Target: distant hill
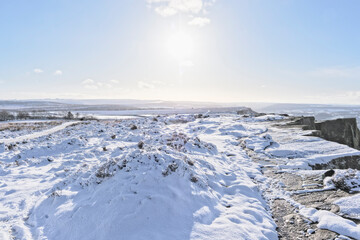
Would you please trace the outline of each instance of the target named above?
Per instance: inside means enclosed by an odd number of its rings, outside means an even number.
[[[221,103],[201,102],[179,101],[146,100],[122,99],[118,100],[116,99],[112,100],[106,99],[86,99],[82,100],[70,99],[53,99],[49,100],[45,99],[46,100],[13,100],[5,101],[7,100],[0,101],[0,110],[19,111],[95,111],[115,111],[128,110],[151,109],[188,109],[211,108],[218,108],[241,107],[244,105],[237,103]]]

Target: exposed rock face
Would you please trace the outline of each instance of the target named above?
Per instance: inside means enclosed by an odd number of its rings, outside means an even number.
[[[341,144],[344,144],[356,149],[360,150],[360,132],[357,126],[357,122],[355,118],[346,118],[342,119],[330,120],[322,122],[315,123],[314,117],[298,117],[294,119],[295,120],[287,125],[300,125],[305,130],[315,130],[310,136],[315,136],[323,138],[329,141],[337,142]],[[334,159],[329,162],[325,164],[315,164],[312,168],[316,170],[327,169],[346,169],[350,168],[355,169],[360,169],[360,155],[355,155],[351,156],[346,156]]]
[[[309,117],[302,117],[298,118],[293,122],[289,125],[301,125],[305,126],[302,128],[305,130],[314,130],[316,129],[315,124],[315,117],[311,116],[307,116]]]
[[[242,109],[237,111],[238,116],[239,115],[243,115],[245,117],[257,117],[267,115],[266,113],[259,113],[255,111],[250,108],[244,108]]]
[[[246,107],[242,109],[237,111],[237,114],[240,115],[248,115],[253,116],[259,114],[250,108],[246,108]]]
[[[336,142],[347,145],[356,149],[360,149],[360,132],[357,126],[357,122],[355,118],[346,118],[344,119],[329,120],[323,122],[315,123],[316,130],[320,130],[320,137],[321,137],[327,140]]]
[[[360,170],[360,157],[359,155],[356,155],[352,156],[348,156],[337,158],[336,158],[325,164],[315,164],[314,166],[310,166],[315,170],[334,169],[347,169],[349,168],[356,169]]]
[[[346,118],[342,119],[330,120],[322,122],[315,123],[315,117],[296,117],[298,118],[293,119],[295,120],[287,125],[300,125],[305,130],[317,130],[312,133],[312,136],[315,136],[323,138],[329,141],[338,142],[336,143],[344,144],[356,149],[360,149],[360,132],[357,126],[357,120],[354,118]]]

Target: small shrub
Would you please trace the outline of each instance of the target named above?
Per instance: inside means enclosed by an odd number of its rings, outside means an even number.
[[[124,167],[125,169],[127,165],[127,160],[123,160],[121,165],[118,165],[118,166],[121,171]]]
[[[74,116],[72,112],[71,114],[70,110],[65,116],[64,118],[69,120],[74,119]]]
[[[10,151],[15,149],[14,148],[16,147],[16,144],[11,144],[7,145],[7,149]]]
[[[112,175],[109,173],[109,169],[107,167],[109,166],[104,165],[100,167],[96,173],[95,176],[99,178],[104,178],[109,177]]]
[[[191,176],[190,181],[194,183],[198,182],[198,178],[195,176]]]
[[[57,197],[61,197],[60,196],[61,193],[59,191],[56,191],[52,192],[49,196],[49,197],[53,197],[53,198]]]
[[[0,112],[0,121],[4,121],[13,120],[15,119],[15,116],[4,110]]]
[[[190,160],[187,160],[187,162],[190,166],[194,166],[194,161]]]
[[[175,172],[177,170],[178,166],[176,163],[173,163],[169,165],[168,168],[173,172]]]
[[[171,172],[175,172],[177,170],[178,166],[176,163],[172,163],[168,165],[167,169],[162,172],[162,174],[164,177],[169,175]]]
[[[30,119],[30,114],[28,112],[22,111],[20,112],[18,112],[16,118],[19,119]]]
[[[184,151],[186,143],[189,141],[189,136],[188,138],[185,134],[181,133],[174,132],[170,138],[166,139],[166,145],[176,150],[180,151]]]
[[[166,170],[162,172],[162,175],[165,177],[169,175],[170,174],[169,169],[166,169]]]
[[[143,149],[144,143],[145,142],[141,141],[136,145],[140,148],[138,149]]]

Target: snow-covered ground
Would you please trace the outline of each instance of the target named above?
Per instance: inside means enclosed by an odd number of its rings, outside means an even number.
[[[254,150],[265,155],[269,158],[277,160],[281,168],[296,169],[311,169],[311,165],[328,163],[330,160],[341,157],[347,156],[360,155],[360,151],[344,145],[328,141],[321,138],[310,136],[305,136],[311,134],[312,130],[304,131],[298,128],[280,127],[271,127],[272,123],[270,120],[266,122],[254,122],[254,124],[263,126],[269,129],[266,136],[264,135],[256,135],[246,139],[245,141],[248,147],[249,144],[258,145],[258,149]],[[280,123],[278,125],[285,125],[287,122]]]
[[[269,208],[269,196],[265,196],[264,188],[270,180],[262,174],[260,163],[255,163],[242,145],[268,158],[278,159],[280,170],[309,169],[309,164],[330,159],[335,156],[350,155],[359,153],[343,145],[333,143],[314,137],[305,137],[300,130],[285,128],[274,129],[270,125],[284,117],[272,115],[255,118],[246,118],[230,114],[221,114],[199,119],[191,115],[183,115],[139,118],[122,120],[95,121],[68,123],[27,136],[25,140],[9,135],[0,148],[0,239],[170,239],[278,239],[276,227]],[[303,210],[305,215],[322,225],[323,213]],[[358,226],[345,222],[339,234],[352,235],[342,229],[358,234]],[[343,199],[344,205],[349,206],[348,211],[352,206]]]
[[[282,189],[283,183],[277,182],[272,179],[261,180],[265,198],[271,201],[275,199],[284,199],[299,211],[302,216],[306,218],[311,222],[317,223],[318,228],[332,231],[345,236],[351,237],[355,239],[360,239],[360,227],[355,222],[341,216],[343,214],[354,219],[359,219],[360,207],[359,200],[360,184],[360,172],[354,169],[342,170],[337,169],[332,177],[324,177],[324,188],[320,189],[314,189],[312,185],[308,186],[305,185],[303,190],[292,192],[286,191]],[[284,172],[295,173],[303,177],[312,174],[319,175],[319,171],[313,171],[311,167],[316,164],[325,164],[334,159],[347,156],[360,156],[360,151],[338,143],[327,141],[318,137],[308,136],[311,132],[302,130],[296,127],[291,128],[286,126],[287,122],[279,122],[275,125],[268,121],[266,122],[258,121],[256,118],[249,121],[253,121],[255,126],[260,125],[268,129],[266,133],[246,137],[241,140],[244,147],[254,152],[257,156],[276,164],[274,167],[279,173]],[[341,198],[333,203],[339,206],[339,214],[328,211],[308,207],[295,201],[291,196],[293,194],[303,194],[315,192],[320,192],[338,188],[355,194],[349,197]],[[312,187],[310,190],[306,187]]]
[[[55,126],[61,125],[63,123],[62,121],[46,120],[18,120],[16,121],[12,121],[0,122],[0,141],[1,143],[3,139],[9,140],[8,139],[12,138],[21,137],[21,136],[34,134],[35,132],[39,132],[48,129],[52,128]]]

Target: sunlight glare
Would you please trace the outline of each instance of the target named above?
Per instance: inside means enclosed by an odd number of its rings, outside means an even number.
[[[194,47],[193,40],[191,36],[183,32],[177,32],[169,37],[167,44],[167,49],[170,55],[171,55],[179,60],[184,60],[192,56]]]

